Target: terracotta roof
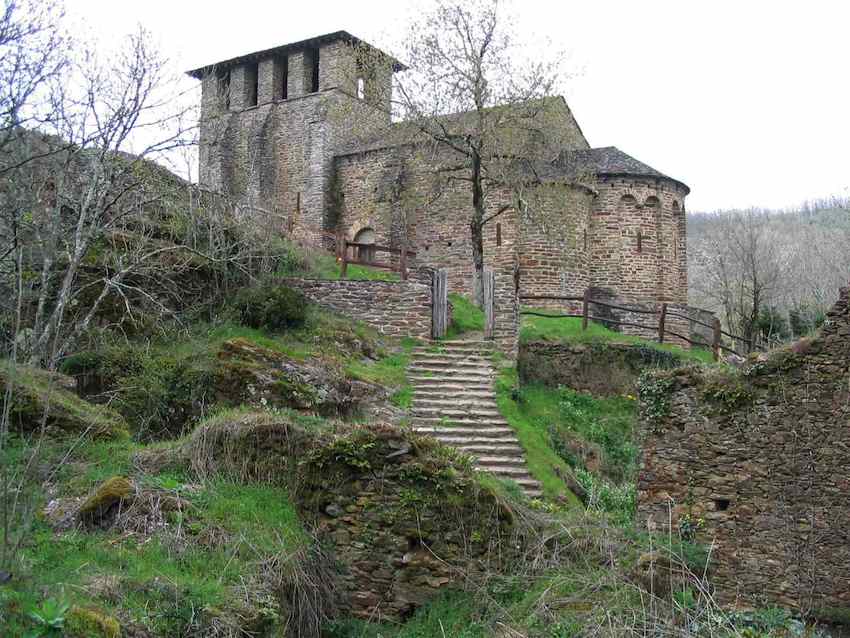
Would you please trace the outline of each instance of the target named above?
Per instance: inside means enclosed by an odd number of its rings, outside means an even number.
[[[218,69],[226,69],[247,62],[284,54],[341,40],[355,46],[364,45],[377,50],[377,48],[345,31],[339,31],[322,35],[297,42],[287,44],[272,48],[254,52],[187,71],[187,75],[199,79],[211,71]],[[402,63],[392,57],[387,56],[392,63],[394,72],[407,69]]]

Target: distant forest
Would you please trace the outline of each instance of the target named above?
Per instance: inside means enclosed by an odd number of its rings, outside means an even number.
[[[850,197],[836,197],[808,202],[796,209],[778,211],[761,209],[719,211],[712,213],[692,213],[688,215],[689,304],[716,312],[727,328],[763,346],[772,345],[808,334],[822,323],[826,312],[836,300],[839,288],[850,284]]]

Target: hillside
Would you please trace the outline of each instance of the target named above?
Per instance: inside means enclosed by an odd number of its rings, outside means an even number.
[[[735,334],[751,334],[764,344],[784,342],[810,333],[819,325],[850,273],[850,254],[846,249],[850,239],[850,203],[845,199],[836,198],[783,211],[754,210],[688,214],[688,247],[689,303],[715,312]]]

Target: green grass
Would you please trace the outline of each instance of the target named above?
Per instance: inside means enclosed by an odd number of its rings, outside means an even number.
[[[477,608],[471,594],[455,591],[448,591],[419,610],[402,626],[372,623],[356,620],[343,621],[335,624],[329,631],[328,638],[439,638],[443,636],[454,638],[484,638],[493,634],[483,620],[477,617]]]
[[[465,333],[479,331],[483,331],[484,327],[484,312],[466,297],[455,293],[449,293],[448,297],[452,307],[452,320],[448,328],[444,339],[454,339]]]
[[[632,335],[627,335],[611,330],[596,322],[590,322],[586,330],[582,330],[580,318],[551,318],[523,315],[520,333],[520,343],[527,343],[533,341],[567,342],[576,343],[599,343],[614,342],[641,345],[676,354],[686,360],[695,361],[702,363],[713,363],[713,357],[710,351],[699,348],[686,349],[670,344],[661,344]],[[557,311],[538,310],[534,312],[557,315]]]
[[[387,354],[375,361],[366,361],[358,360],[349,362],[346,367],[346,372],[349,377],[382,385],[391,389],[390,401],[395,406],[406,410],[412,406],[413,388],[408,381],[406,374],[413,348],[420,344],[418,340],[411,338],[403,338],[400,343],[400,349],[396,352]]]
[[[521,401],[515,391],[518,387],[517,368],[503,368],[496,381],[497,403],[500,411],[515,431],[520,443],[525,451],[527,464],[530,472],[541,484],[545,496],[551,499],[566,498],[569,504],[578,505],[579,501],[558,475],[567,476],[572,472],[564,460],[552,449],[546,429],[529,409],[526,403]]]
[[[635,397],[595,397],[566,388],[551,388],[538,384],[519,386],[515,368],[504,368],[496,382],[497,399],[500,410],[514,429],[526,453],[529,470],[541,482],[545,496],[555,498],[565,494],[567,487],[561,477],[571,475],[588,495],[590,507],[611,515],[612,521],[621,525],[631,525],[635,509],[635,491],[634,484],[638,449],[633,435],[637,409]],[[575,504],[574,494],[566,494],[569,502]],[[585,465],[593,464],[591,472]]]
[[[239,609],[240,592],[263,559],[292,551],[308,541],[288,494],[281,488],[216,481],[199,486],[189,485],[181,474],[166,474],[143,477],[141,485],[163,489],[189,502],[187,509],[165,513],[169,527],[150,536],[137,532],[123,533],[119,530],[72,530],[56,533],[38,517],[29,532],[11,583],[0,586],[0,625],[5,624],[12,635],[22,635],[27,627],[26,611],[50,596],[67,601],[73,605],[101,607],[107,614],[125,616],[160,635],[183,635],[194,614],[210,609]],[[73,488],[75,495],[84,494],[112,473],[129,473],[130,456],[139,447],[124,441],[125,451],[116,444],[95,444],[77,450],[71,460],[79,478],[62,486],[61,495]],[[98,583],[109,583],[109,593],[98,595]]]
[[[309,263],[297,270],[276,273],[280,276],[299,276],[322,279],[336,280],[341,278],[341,264],[333,254],[321,252],[309,255]],[[347,268],[346,279],[366,281],[400,281],[400,273],[390,270],[355,264],[349,264]]]

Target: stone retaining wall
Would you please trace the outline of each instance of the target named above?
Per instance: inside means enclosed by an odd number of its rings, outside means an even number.
[[[698,542],[713,543],[711,580],[721,603],[755,606],[779,605],[797,608],[822,619],[850,613],[850,390],[850,289],[844,289],[819,335],[753,360],[738,371],[684,369],[655,375],[641,386],[641,430],[642,458],[638,481],[638,526],[663,531],[669,519],[680,531],[696,525]]]
[[[567,343],[531,342],[520,346],[517,364],[519,375],[523,383],[539,383],[552,387],[563,386],[597,395],[614,395],[635,394],[637,390],[637,379],[644,370],[654,368],[673,368],[681,365],[683,361],[678,355],[646,346],[622,343]]]
[[[290,278],[282,281],[285,285],[299,290],[309,299],[320,306],[362,321],[386,335],[430,339],[432,314],[431,301],[431,270],[411,272],[410,280],[397,282],[350,280],[329,280]]]

